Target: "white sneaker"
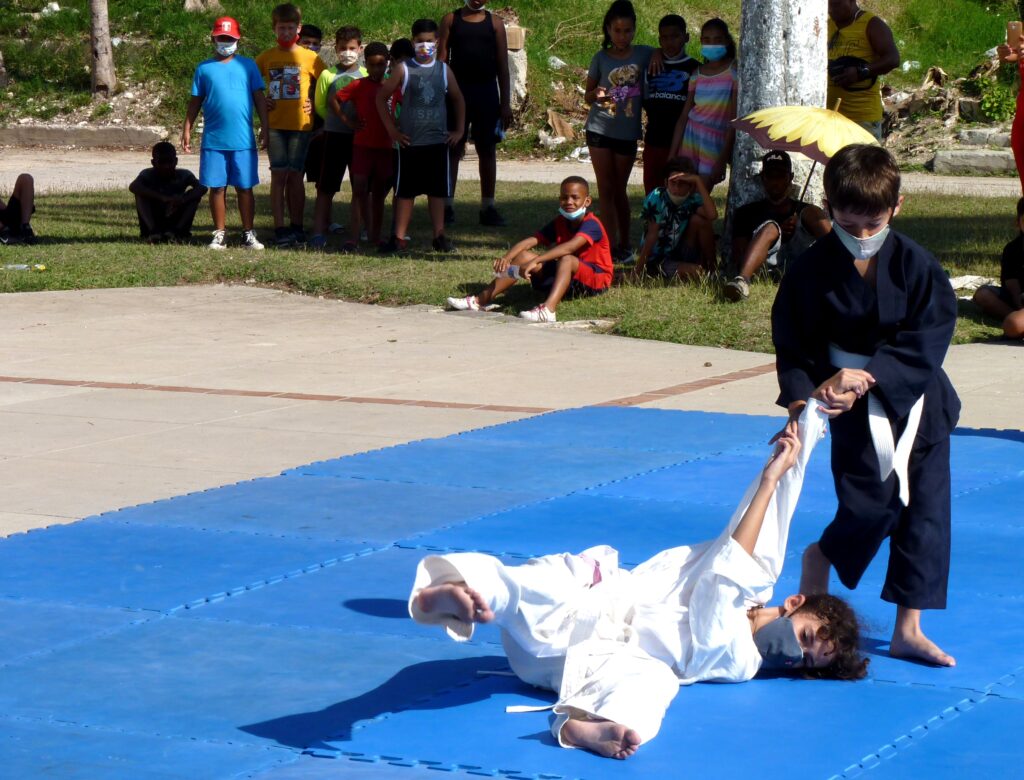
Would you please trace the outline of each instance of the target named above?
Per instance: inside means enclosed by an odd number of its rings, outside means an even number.
[[[266,247],[258,240],[254,230],[243,231],[242,238],[242,244],[243,248],[251,250],[262,250]]]
[[[520,312],[519,317],[530,322],[543,323],[553,323],[557,321],[556,314],[548,309],[543,304],[530,310]]]
[[[449,307],[455,310],[462,311],[470,310],[471,311],[479,311],[481,308],[476,296],[467,296],[463,298],[450,297],[446,299]]]
[[[208,244],[208,248],[214,250],[224,250],[227,248],[226,239],[226,230],[213,230],[212,241]]]

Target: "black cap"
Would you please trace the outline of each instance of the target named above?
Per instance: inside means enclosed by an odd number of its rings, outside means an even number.
[[[792,172],[792,165],[790,156],[785,151],[777,150],[770,150],[762,158],[762,169],[766,168],[770,165],[775,166],[782,166],[788,172]]]

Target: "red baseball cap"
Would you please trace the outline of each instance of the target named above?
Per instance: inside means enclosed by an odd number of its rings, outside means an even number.
[[[237,21],[231,17],[221,17],[216,20],[212,29],[211,36],[226,36],[231,37],[237,40],[242,37],[240,31]]]

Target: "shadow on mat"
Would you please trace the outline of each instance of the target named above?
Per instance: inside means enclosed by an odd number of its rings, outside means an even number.
[[[1024,443],[1024,431],[1014,430],[988,429],[964,429],[958,428],[953,431],[952,435],[957,436],[1000,439],[1016,442]]]
[[[375,617],[409,620],[408,602],[397,599],[351,599],[343,602],[342,606],[355,612]]]
[[[432,660],[405,667],[381,685],[354,698],[331,705],[318,711],[294,714],[240,727],[242,731],[293,748],[306,749],[328,739],[332,741],[350,741],[356,724],[398,711],[439,709],[434,696],[445,690],[444,708],[455,707],[489,698],[491,691],[488,686],[474,685],[479,679],[477,672],[481,670],[494,671],[508,669],[508,662],[504,656],[481,656],[454,660]],[[360,659],[363,664],[373,659]]]

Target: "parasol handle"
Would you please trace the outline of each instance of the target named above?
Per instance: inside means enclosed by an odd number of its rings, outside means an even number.
[[[812,166],[811,168],[800,195],[799,200],[802,201],[804,197],[807,190],[815,169],[817,162],[816,160],[812,160]]]
[[[842,98],[840,96],[838,99],[837,97],[835,104],[833,108],[833,111],[838,112],[840,106],[842,102]]]

